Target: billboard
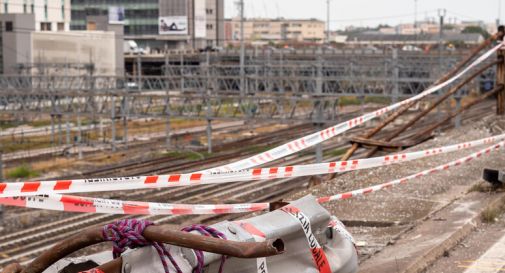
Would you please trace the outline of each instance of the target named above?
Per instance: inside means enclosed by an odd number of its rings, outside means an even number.
[[[124,24],[125,18],[125,12],[124,7],[110,6],[108,8],[108,18],[109,24]]]
[[[195,5],[194,9],[195,23],[194,29],[196,38],[205,38],[207,34],[206,31],[206,0],[195,0],[194,5]]]
[[[159,17],[159,34],[164,35],[187,35],[188,33],[188,20],[187,16],[168,16],[164,17]]]

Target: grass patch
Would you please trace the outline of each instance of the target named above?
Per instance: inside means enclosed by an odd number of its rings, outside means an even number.
[[[365,97],[365,103],[371,103],[382,104],[386,104],[388,105],[392,103],[391,99],[387,97],[379,96],[367,96],[369,97]]]
[[[478,184],[474,184],[468,191],[468,193],[473,192],[488,192],[492,189],[485,183],[476,183]]]
[[[497,218],[501,215],[502,211],[502,209],[501,208],[493,207],[489,207],[482,211],[481,214],[481,220],[486,223],[492,223],[496,222]]]
[[[277,147],[275,146],[269,145],[265,146],[261,146],[255,145],[256,146],[251,146],[247,148],[248,153],[249,152],[256,153],[260,153],[265,152],[271,149]]]
[[[193,161],[200,160],[204,159],[210,155],[208,152],[200,152],[202,153],[191,151],[169,151],[162,154],[162,155],[167,157],[182,158]]]
[[[340,149],[325,151],[324,156],[333,157],[339,157],[347,152],[347,148],[338,148]]]
[[[356,105],[360,105],[361,104],[360,100],[356,97],[354,96],[343,96],[339,98],[339,105],[342,106]]]
[[[7,173],[7,177],[12,179],[27,178],[35,177],[39,175],[39,173],[35,171],[28,165],[21,165],[8,172]]]

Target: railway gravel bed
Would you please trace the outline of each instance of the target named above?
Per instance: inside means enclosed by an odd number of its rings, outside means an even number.
[[[497,152],[461,167],[417,179],[400,186],[368,195],[329,203],[324,205],[328,210],[348,224],[351,232],[360,244],[360,252],[362,261],[366,259],[389,244],[394,244],[395,238],[435,211],[445,206],[457,198],[466,194],[471,186],[481,179],[483,168],[503,168],[505,164],[505,153]],[[396,165],[392,165],[374,169],[356,171],[343,174],[334,179],[307,191],[303,191],[293,195],[292,199],[297,198],[309,193],[319,196],[323,196],[351,190],[385,182],[412,174],[456,159],[483,148],[479,147],[469,150],[446,154]],[[501,133],[505,128],[503,118],[490,116],[477,121],[469,122],[460,128],[442,133],[433,139],[407,150],[419,150],[477,139]]]

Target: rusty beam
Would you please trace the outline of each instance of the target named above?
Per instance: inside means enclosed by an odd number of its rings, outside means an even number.
[[[435,129],[449,121],[453,118],[470,108],[476,104],[477,104],[495,95],[504,90],[505,90],[504,85],[499,85],[501,86],[497,86],[492,90],[481,95],[477,98],[461,107],[459,110],[452,113],[442,120],[428,127],[421,132],[420,135],[424,135],[431,134]]]
[[[414,146],[422,142],[431,137],[432,136],[426,135],[421,135],[424,137],[420,137],[413,140],[402,141],[392,142],[381,141],[381,140],[368,139],[361,137],[354,137],[350,139],[350,142],[359,144],[361,146],[365,146],[378,147],[383,150],[395,150],[393,151],[404,149],[409,147]]]
[[[483,72],[498,63],[498,61],[493,62],[483,66],[452,88],[441,97],[438,99],[426,109],[422,111],[416,116],[393,133],[385,139],[386,142],[390,141],[402,133],[416,123],[416,122],[424,117],[430,112],[443,102],[448,98],[458,91],[465,85]],[[369,157],[374,155],[379,148],[375,147],[366,154],[365,157]]]
[[[503,38],[504,30],[500,28],[498,32],[487,39],[482,43],[471,51],[469,55],[454,67],[451,71],[447,73],[434,83],[436,85],[445,81],[453,76],[472,60],[479,52],[491,44],[495,39]],[[417,102],[410,102],[402,107],[397,111],[388,117],[380,124],[373,129],[367,132],[364,136],[366,138],[371,138],[405,112]],[[341,160],[348,160],[360,146],[357,144],[353,144],[351,148],[342,156]],[[334,177],[334,175],[331,176]]]
[[[240,258],[251,258],[272,256],[284,252],[284,244],[281,239],[267,240],[264,242],[243,242],[231,241],[189,233],[177,230],[167,226],[150,226],[145,229],[143,235],[147,240],[165,243],[177,246],[195,249]],[[25,268],[20,272],[25,273],[40,273],[59,260],[76,251],[89,246],[105,241],[102,235],[102,226],[95,226],[82,231],[77,234],[55,245],[34,260]],[[19,272],[19,267],[13,264],[8,267],[10,271],[4,271],[1,273],[14,272]]]

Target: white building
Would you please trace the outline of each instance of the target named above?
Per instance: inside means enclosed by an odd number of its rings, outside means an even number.
[[[38,31],[68,31],[70,28],[70,17],[71,13],[70,0],[0,0],[0,14],[35,14],[35,29]]]

